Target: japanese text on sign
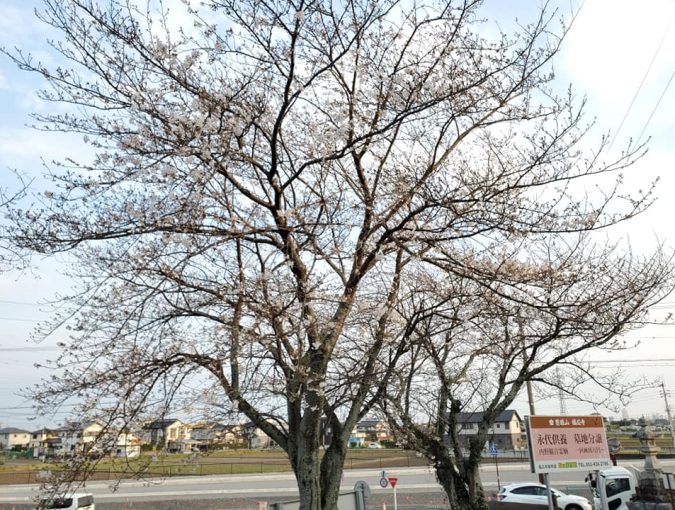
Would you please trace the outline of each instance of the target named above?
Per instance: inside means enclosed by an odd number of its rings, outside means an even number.
[[[603,419],[598,416],[530,416],[529,421],[528,441],[531,453],[531,465],[533,472],[540,473],[581,470],[611,466]]]

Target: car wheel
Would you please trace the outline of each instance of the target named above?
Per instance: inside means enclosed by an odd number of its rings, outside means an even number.
[[[565,507],[565,510],[584,510],[578,505],[574,504],[570,504]]]

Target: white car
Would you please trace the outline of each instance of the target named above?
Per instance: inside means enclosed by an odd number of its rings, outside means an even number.
[[[497,500],[501,502],[544,505],[548,505],[547,490],[545,485],[534,483],[521,483],[507,485],[501,488],[497,495]],[[562,510],[592,510],[592,506],[587,498],[580,496],[565,494],[558,490],[552,488],[551,490],[557,499],[557,506]]]
[[[65,510],[95,510],[95,507],[93,495],[88,493],[75,493],[64,496],[60,496],[49,498],[41,498],[36,510],[54,509]]]

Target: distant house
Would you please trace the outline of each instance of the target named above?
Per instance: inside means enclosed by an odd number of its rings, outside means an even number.
[[[243,434],[243,429],[244,425],[240,424],[225,424],[223,432],[221,438],[222,442],[226,445],[236,445],[247,442],[247,440]]]
[[[386,421],[377,419],[367,419],[369,418],[359,421],[352,431],[349,441],[351,446],[363,446],[369,443],[379,443],[382,441],[393,441],[393,436],[390,427]]]
[[[229,432],[228,427],[222,424],[214,422],[202,422],[191,425],[191,439],[193,443],[192,448],[202,451],[206,451],[218,445],[223,445],[227,443],[228,433]]]
[[[249,448],[252,449],[268,448],[274,445],[274,443],[268,435],[253,423],[250,422],[243,425],[241,431],[242,436],[245,440]]]
[[[139,456],[141,453],[141,439],[132,433],[122,431],[117,435],[114,450],[110,455],[123,458],[131,458]]]
[[[31,438],[29,446],[32,449],[34,458],[49,457],[57,455],[60,450],[61,441],[58,430],[43,428],[31,433]]]
[[[4,450],[21,449],[27,449],[29,446],[31,438],[31,432],[26,430],[13,427],[9,427],[0,429],[0,449]]]
[[[157,420],[149,423],[144,426],[145,439],[147,443],[153,446],[176,452],[185,451],[186,445],[191,438],[190,434],[191,430],[190,426],[177,419],[167,418],[169,419]]]
[[[526,448],[526,444],[523,440],[525,429],[522,420],[516,410],[504,410],[496,419],[492,427],[488,429],[488,441],[492,443],[500,450],[517,450]],[[483,412],[460,412],[455,415],[457,426],[457,431],[462,447],[468,446],[469,438],[477,434],[479,425],[483,419]]]
[[[198,441],[213,442],[220,438],[225,431],[225,426],[222,424],[214,422],[199,422],[191,425],[191,439]]]
[[[70,422],[52,432],[58,433],[58,441],[52,441],[55,447],[55,455],[70,456],[88,454],[100,449],[97,442],[101,436],[104,427],[100,423],[94,422]]]

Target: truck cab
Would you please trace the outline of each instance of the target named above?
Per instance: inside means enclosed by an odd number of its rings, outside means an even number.
[[[590,473],[587,479],[593,491],[594,499],[594,506],[596,510],[628,510],[627,504],[635,494],[636,480],[633,474],[625,468],[619,466]]]

